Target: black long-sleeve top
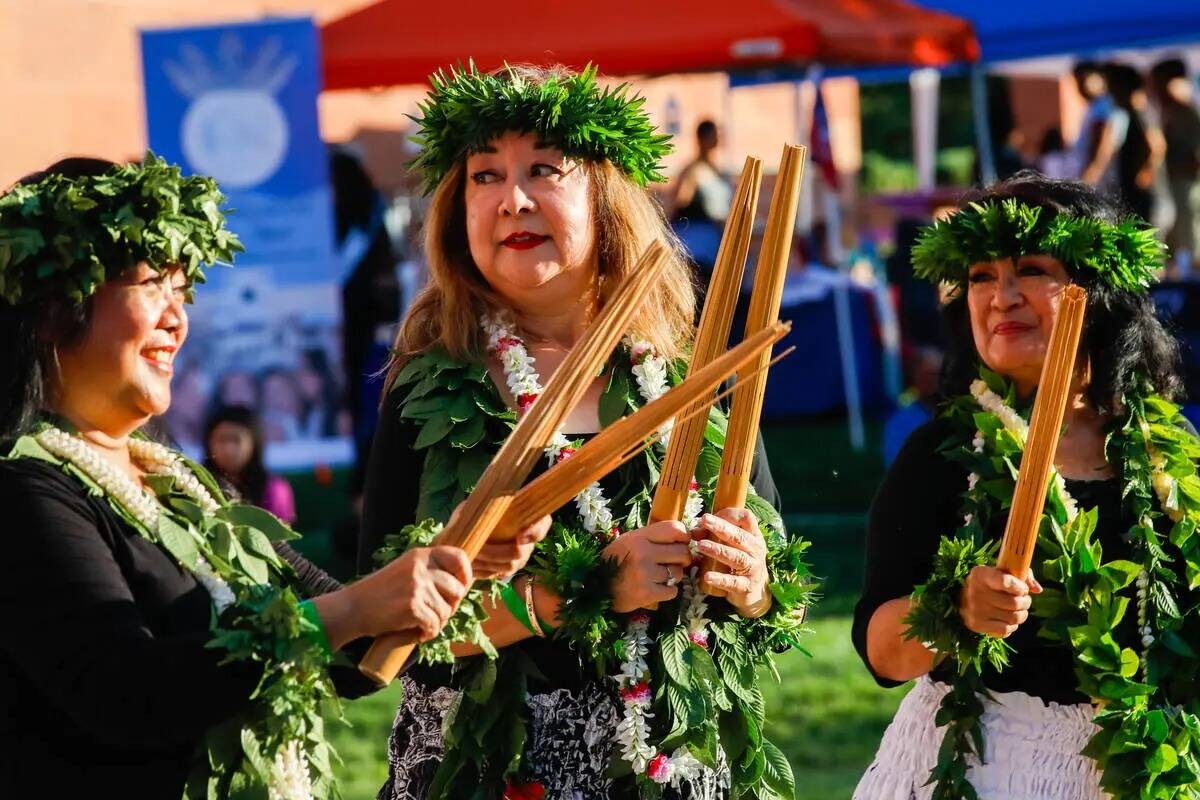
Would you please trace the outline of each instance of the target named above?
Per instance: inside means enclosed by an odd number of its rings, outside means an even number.
[[[865,576],[862,595],[855,608],[852,635],[858,653],[881,687],[901,685],[878,675],[867,657],[867,627],[874,612],[887,601],[909,596],[917,585],[927,582],[940,538],[953,532],[962,522],[962,495],[967,490],[968,472],[936,450],[952,433],[949,421],[939,418],[914,431],[887,472],[869,512]],[[1087,697],[1078,691],[1070,645],[1039,638],[1040,620],[1032,615],[1006,640],[1017,651],[1011,655],[1009,667],[1000,673],[985,668],[983,682],[992,692],[1023,692],[1048,702],[1069,703],[1089,702]],[[1098,523],[1094,536],[1102,545],[1106,560],[1129,557],[1131,549],[1124,536],[1134,520],[1122,509],[1120,479],[1065,481],[1080,508],[1098,507]],[[953,668],[944,663],[934,669],[930,678],[945,683],[951,680]],[[996,528],[987,532],[996,539],[1003,537],[1003,515],[997,515]]]
[[[371,556],[383,543],[384,537],[414,523],[425,452],[413,449],[418,430],[416,425],[399,417],[404,395],[400,392],[391,392],[384,401],[379,424],[371,449],[366,478],[359,555],[359,572],[366,572],[372,568]],[[577,688],[583,683],[594,678],[594,673],[581,665],[579,656],[564,642],[552,639],[530,638],[513,645],[522,649],[534,660],[546,681],[536,687],[539,691],[561,688]],[[778,510],[781,506],[779,494],[771,475],[761,437],[757,442],[750,482],[760,496]],[[453,670],[443,665],[433,666],[413,666],[408,675],[427,685],[453,685]],[[600,481],[607,497],[617,496],[621,488],[617,473],[611,473]],[[548,468],[545,459],[540,459],[528,480],[535,478]],[[572,435],[572,438],[590,439],[591,435]]]
[[[0,507],[4,512],[0,616],[5,630],[0,639],[0,797],[63,797],[180,798],[192,758],[208,729],[247,708],[262,668],[246,662],[219,666],[223,651],[209,649],[211,597],[190,573],[180,568],[165,550],[143,538],[100,497],[89,494],[84,485],[49,463],[27,459],[0,460]],[[302,587],[311,597],[338,588],[337,582],[285,546],[280,554],[296,567]],[[375,688],[350,667],[332,670],[336,687],[343,696],[358,696]]]

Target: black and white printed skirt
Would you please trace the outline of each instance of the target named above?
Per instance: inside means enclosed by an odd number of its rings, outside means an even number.
[[[524,760],[536,779],[545,787],[547,800],[623,800],[628,794],[615,789],[613,779],[607,778],[621,706],[615,692],[594,681],[576,690],[561,689],[529,696],[530,723]],[[402,678],[404,696],[396,715],[389,743],[389,775],[376,800],[424,800],[443,753],[443,722],[458,693],[449,687],[427,687],[407,677]],[[730,777],[727,769],[705,771],[676,790],[669,789],[664,796],[673,800],[725,800],[729,797]]]

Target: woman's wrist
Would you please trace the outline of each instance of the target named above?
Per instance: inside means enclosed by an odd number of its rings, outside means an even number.
[[[357,611],[354,586],[352,585],[314,598],[310,601],[319,616],[331,649],[336,652],[349,642],[368,634],[362,627],[362,617]]]
[[[298,603],[301,616],[308,624],[302,629],[302,633],[327,657],[332,657],[334,651],[325,624],[312,600],[305,600]]]

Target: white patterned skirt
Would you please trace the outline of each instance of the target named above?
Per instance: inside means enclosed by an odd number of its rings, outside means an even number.
[[[1045,702],[1022,692],[992,693],[993,700],[984,700],[984,763],[972,766],[968,778],[982,800],[1103,800],[1109,796],[1099,788],[1099,772],[1094,761],[1080,754],[1096,730],[1092,720],[1095,711],[1090,704],[1063,705]],[[926,785],[937,758],[945,729],[935,726],[935,715],[948,687],[922,676],[904,699],[884,735],[874,760],[860,781],[853,796],[854,800],[929,800],[934,786]]]

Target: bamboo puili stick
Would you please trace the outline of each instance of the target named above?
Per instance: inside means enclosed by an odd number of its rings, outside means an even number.
[[[1027,439],[997,565],[1001,569],[1024,580],[1028,574],[1037,540],[1039,527],[1074,372],[1086,306],[1086,291],[1073,283],[1063,291],[1042,369]]]
[[[804,146],[786,145],[772,198],[767,228],[756,270],[745,331],[747,337],[778,320],[780,306],[794,230],[806,153]],[[758,364],[749,368],[755,374],[737,377],[741,387],[732,404],[720,470],[713,502],[713,509],[741,507],[745,504],[767,379],[766,360],[760,355]],[[703,570],[711,570],[717,565],[707,560]]]
[[[697,398],[710,398],[714,389],[732,373],[755,361],[790,330],[790,324],[775,323],[698,370],[692,370],[684,381],[634,413],[611,424],[582,446],[569,458],[553,466],[518,492],[504,517],[490,538],[491,542],[511,540],[518,531],[562,506],[584,488],[622,464],[627,453],[637,452],[664,421],[673,417],[680,422],[682,413],[707,414],[708,404],[695,402]]]
[[[631,274],[622,282],[583,337],[572,349],[551,378],[541,395],[513,430],[439,539],[439,544],[461,546],[473,560],[503,514],[511,499],[572,407],[580,400],[621,337],[667,261],[667,250],[661,242],[655,242],[648,248]],[[359,670],[381,685],[388,685],[399,672],[414,647],[399,635],[389,634],[377,638],[360,663]]]
[[[689,366],[689,373],[701,369],[726,349],[739,293],[756,211],[762,172],[762,162],[757,158],[747,157],[721,241],[715,266],[703,309]],[[711,396],[697,399],[697,408],[689,408],[674,425],[655,491],[649,516],[651,521],[678,520],[682,517],[707,424],[707,407],[713,401]],[[694,413],[701,404],[706,406],[705,413]]]

